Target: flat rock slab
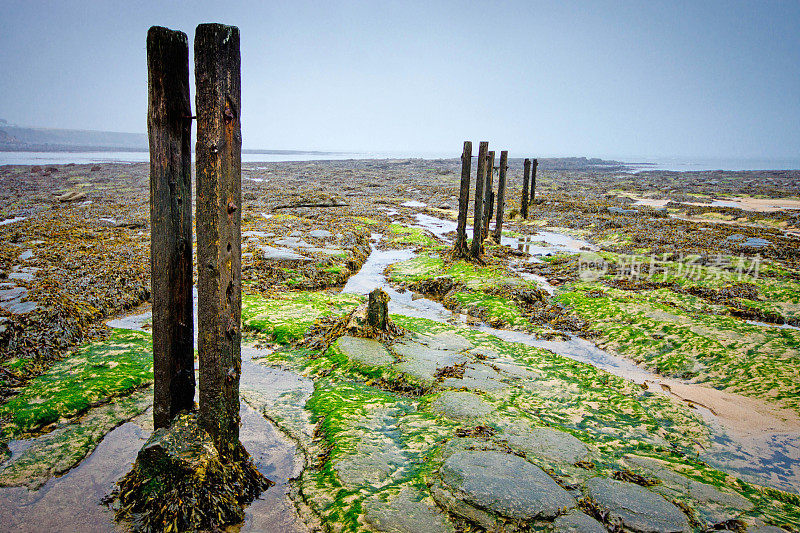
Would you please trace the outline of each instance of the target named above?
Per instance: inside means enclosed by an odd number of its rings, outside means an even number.
[[[581,512],[576,509],[558,517],[553,522],[553,533],[607,533],[606,528],[599,522],[593,518]]]
[[[264,259],[269,260],[311,260],[297,253],[292,250],[285,248],[277,248],[269,246],[260,246],[261,251],[262,250]]]
[[[689,532],[690,528],[686,517],[680,509],[659,495],[639,485],[600,477],[596,477],[587,481],[586,488],[589,496],[593,499],[602,507],[608,510],[610,521],[620,521],[627,530],[643,533],[668,533]]]
[[[517,456],[494,451],[466,451],[454,453],[446,460],[440,470],[440,475],[444,483],[467,502],[481,508],[489,510],[506,517],[525,520],[537,518],[553,519],[564,511],[576,507],[576,501],[568,492],[561,487],[540,468]]]
[[[488,391],[496,391],[509,386],[502,381],[502,375],[492,368],[482,363],[470,363],[466,367],[462,378],[446,378],[441,382],[444,387],[457,389],[464,388],[472,390]]]
[[[419,379],[427,384],[433,384],[436,379],[436,371],[442,368],[468,362],[471,357],[452,349],[440,349],[409,339],[405,339],[392,345],[392,350],[402,358],[402,362],[395,366],[398,371],[406,373]]]
[[[628,455],[624,461],[637,470],[642,470],[649,476],[658,478],[663,482],[651,489],[668,498],[683,497],[689,497],[699,504],[695,506],[700,518],[711,525],[735,518],[742,513],[754,509],[754,503],[739,494],[731,491],[723,491],[711,485],[689,478],[670,469],[667,462],[648,457],[633,455]]]
[[[518,427],[512,427],[504,431],[503,436],[510,446],[523,452],[527,455],[540,457],[548,460],[573,464],[588,457],[588,449],[584,443],[569,433],[549,428],[534,428],[530,429]]]
[[[314,238],[321,239],[333,237],[333,233],[327,230],[317,229],[319,230],[313,230],[308,232],[308,236]]]
[[[304,249],[310,253],[315,253],[332,256],[347,254],[346,250],[340,248],[330,247],[312,247],[314,246]]]
[[[431,410],[438,413],[455,419],[476,418],[484,417],[494,411],[495,407],[483,400],[480,396],[468,392],[454,391],[445,391],[437,398],[430,405]]]
[[[366,522],[378,531],[396,533],[455,533],[454,527],[442,512],[435,505],[424,500],[422,495],[416,489],[406,486],[395,496],[387,501],[383,501],[377,497],[372,497],[365,500],[362,506]]]
[[[337,340],[336,345],[349,359],[373,366],[388,366],[394,363],[394,358],[382,344],[376,340],[349,336],[343,336]]]

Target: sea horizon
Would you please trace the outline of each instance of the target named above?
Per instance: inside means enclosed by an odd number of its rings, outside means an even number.
[[[605,156],[596,158],[625,164],[632,173],[651,170],[672,171],[737,171],[800,170],[800,157],[768,158],[660,157]],[[362,152],[309,150],[268,150],[244,149],[242,155],[242,163],[364,159],[456,159],[460,157],[460,153],[404,151],[391,152],[373,151]],[[149,152],[142,150],[104,151],[14,151],[0,152],[0,165],[40,165],[110,163],[136,163],[149,161]],[[591,157],[582,155],[568,156],[551,156],[543,155],[542,158]],[[522,157],[515,157],[511,154],[511,159],[518,159]]]

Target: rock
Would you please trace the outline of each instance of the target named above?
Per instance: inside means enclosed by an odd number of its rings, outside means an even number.
[[[31,259],[35,256],[33,250],[26,250],[26,251],[19,255],[18,258],[19,260],[26,261]]]
[[[333,237],[333,233],[327,230],[317,229],[319,230],[313,230],[308,232],[308,236],[313,238],[322,239],[329,238]]]
[[[576,500],[571,496],[541,469],[517,456],[493,451],[467,451],[454,453],[445,461],[440,470],[441,480],[458,496],[462,496],[465,501],[478,507],[495,512],[505,517],[524,520],[538,518],[553,519],[565,510],[576,507]]]
[[[336,345],[349,359],[373,366],[387,366],[394,363],[394,359],[385,347],[379,342],[375,340],[349,336],[343,336],[337,340]]]
[[[365,521],[377,531],[396,533],[417,533],[421,532],[440,533],[454,533],[455,529],[446,516],[434,505],[424,500],[421,494],[415,489],[409,486],[404,486],[398,494],[387,501],[383,501],[375,496],[366,499],[362,505]]]
[[[573,464],[588,457],[588,449],[585,444],[569,433],[548,428],[536,428],[530,429],[522,427],[510,427],[505,430],[502,436],[512,448],[522,451],[528,456],[536,456],[549,460]]]
[[[620,521],[625,528],[632,531],[643,533],[667,533],[688,532],[690,528],[686,517],[680,509],[659,495],[639,485],[598,477],[586,481],[586,487],[588,495],[609,512],[609,518],[611,522]]]
[[[99,165],[93,165],[90,170],[92,172],[100,171],[101,170],[101,166]]]
[[[466,355],[454,350],[432,348],[416,340],[419,336],[412,338],[407,337],[391,346],[394,352],[402,357],[402,361],[395,366],[397,370],[408,374],[422,381],[428,385],[432,385],[436,380],[436,371],[442,368],[468,362],[470,358]]]
[[[72,191],[62,195],[58,197],[59,202],[70,202],[80,200],[86,198],[86,193],[79,191]]]
[[[482,363],[471,363],[465,366],[462,378],[448,377],[441,381],[443,387],[459,389],[464,388],[472,390],[489,391],[496,391],[509,386],[502,381],[502,375],[492,368]]]
[[[285,260],[299,260],[310,261],[310,259],[291,250],[286,248],[279,248],[263,245],[258,247],[262,250],[264,259],[269,260],[274,260],[278,261]]]
[[[311,246],[304,249],[310,253],[317,253],[330,256],[336,256],[340,255],[347,254],[347,251],[343,249],[334,247],[315,247]]]
[[[457,391],[445,391],[438,396],[430,405],[431,410],[440,414],[453,418],[459,419],[466,418],[483,417],[494,411],[495,407],[481,399],[481,397],[473,393]]]
[[[0,308],[1,308],[12,314],[26,314],[34,311],[39,308],[37,302],[27,301],[23,302],[17,299],[6,302],[0,302]]]
[[[12,287],[0,290],[0,302],[9,301],[19,299],[26,297],[28,293],[28,289],[24,287],[18,287],[10,286]]]
[[[375,488],[385,485],[390,479],[394,473],[408,463],[408,459],[388,433],[398,427],[398,418],[402,413],[395,409],[377,409],[357,421],[356,425],[358,442],[355,453],[340,456],[332,461],[332,466],[343,485],[351,489],[362,488],[369,486]]]
[[[599,522],[593,518],[576,509],[566,514],[558,516],[553,522],[553,531],[556,533],[607,533],[606,528]]]
[[[709,526],[735,518],[742,513],[754,509],[754,503],[735,492],[724,492],[713,486],[692,479],[675,472],[667,467],[667,462],[648,457],[633,455],[627,455],[624,461],[633,468],[645,471],[646,475],[660,479],[662,483],[653,487],[652,490],[668,498],[687,497],[698,503],[695,507],[698,513],[698,518],[704,521]]]
[[[299,248],[301,247],[308,248],[313,246],[299,238],[295,237],[286,237],[274,241],[274,244],[281,246],[285,246],[291,248]]]

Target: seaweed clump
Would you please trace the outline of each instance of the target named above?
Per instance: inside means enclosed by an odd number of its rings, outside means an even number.
[[[174,419],[170,428],[157,429],[139,452],[137,459],[131,471],[119,480],[113,492],[103,502],[107,504],[117,503],[115,514],[117,520],[130,522],[135,530],[147,532],[165,531],[215,530],[226,525],[239,523],[244,520],[244,507],[258,497],[260,493],[274,484],[258,471],[248,453],[240,443],[230,458],[221,457],[210,435],[200,427],[194,414],[182,414]]]

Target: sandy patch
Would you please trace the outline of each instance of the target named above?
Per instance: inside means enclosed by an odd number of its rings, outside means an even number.
[[[662,379],[658,381],[662,387],[673,395],[690,405],[694,404],[707,409],[715,415],[719,423],[730,431],[743,436],[762,434],[796,432],[800,431],[800,415],[790,410],[781,408],[762,400],[746,397],[733,393],[722,391],[699,384],[688,384],[676,380]]]

